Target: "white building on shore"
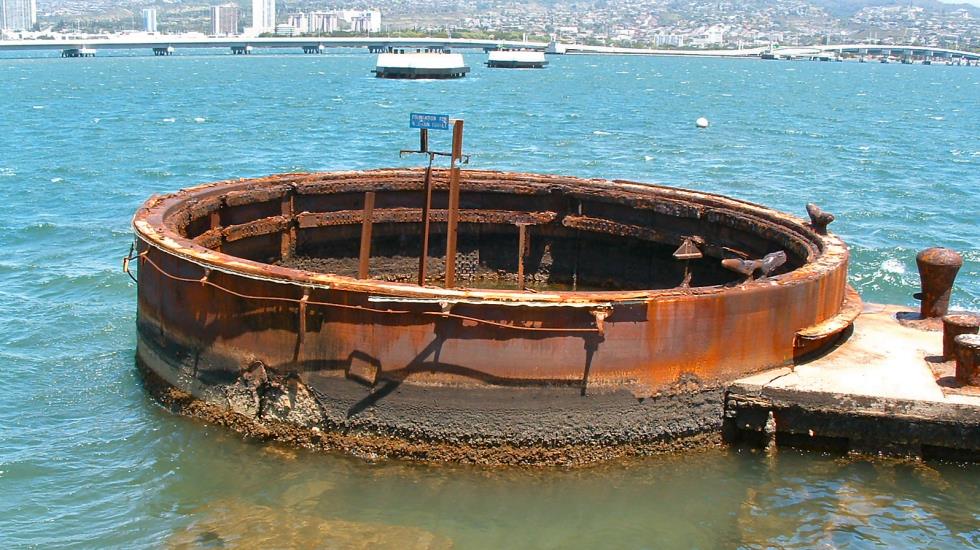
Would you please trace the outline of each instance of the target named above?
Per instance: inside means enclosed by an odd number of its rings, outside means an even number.
[[[380,10],[341,10],[328,12],[324,11],[319,11],[290,14],[287,19],[287,24],[296,28],[298,33],[316,34],[320,33],[327,34],[339,31],[347,31],[359,33],[380,33],[382,28]]]
[[[258,35],[264,33],[270,33],[275,31],[276,23],[276,4],[275,0],[252,0],[252,24],[250,28],[246,30],[246,34],[253,35]]]
[[[238,34],[239,16],[239,9],[237,5],[231,4],[214,6],[210,7],[211,15],[210,36],[230,36]]]
[[[149,33],[157,33],[157,10],[153,8],[142,9],[143,31]]]
[[[28,31],[33,30],[37,23],[37,4],[36,0],[0,0],[0,30],[23,31]]]

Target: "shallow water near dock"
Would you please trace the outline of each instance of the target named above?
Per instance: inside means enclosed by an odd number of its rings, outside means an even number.
[[[135,286],[119,269],[132,240],[129,223],[134,210],[149,196],[208,181],[290,171],[335,170],[418,165],[422,159],[398,158],[397,149],[416,146],[408,112],[435,112],[464,118],[472,168],[528,171],[644,181],[721,193],[801,215],[810,200],[838,217],[831,227],[852,247],[851,282],[867,301],[916,306],[915,252],[939,244],[960,250],[966,261],[954,289],[953,307],[980,310],[980,69],[963,67],[631,57],[557,56],[546,70],[487,70],[482,53],[465,55],[474,72],[457,81],[397,81],[371,78],[374,56],[358,50],[306,56],[259,51],[253,56],[220,55],[204,50],[164,57],[109,52],[92,59],[0,54],[0,365],[6,380],[0,386],[0,547],[236,547],[561,548],[872,547],[980,548],[980,465],[839,457],[781,449],[773,456],[745,450],[716,449],[572,469],[490,469],[370,461],[248,442],[231,432],[169,415],[144,393],[135,369]],[[448,133],[432,132],[432,145],[448,144]],[[713,123],[706,131],[693,127],[700,115]]]

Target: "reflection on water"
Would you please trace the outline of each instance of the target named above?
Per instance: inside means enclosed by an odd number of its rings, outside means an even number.
[[[167,540],[167,547],[177,549],[213,548],[263,549],[270,548],[307,548],[312,547],[415,550],[452,548],[451,540],[417,528],[330,519],[295,512],[288,507],[271,507],[251,504],[240,500],[217,501],[196,513],[193,523],[184,530],[176,533]]]
[[[608,547],[639,548],[833,548],[874,545],[892,548],[932,546],[980,546],[980,512],[976,495],[980,485],[977,465],[921,464],[890,460],[826,456],[783,449],[771,456],[755,452],[717,449],[566,470],[426,466],[400,462],[365,463],[358,460],[234,441],[220,436],[222,448],[212,447],[210,463],[184,471],[169,489],[184,498],[199,494],[200,504],[182,511],[179,526],[166,536],[167,544],[177,548],[252,547],[409,548],[585,548]]]

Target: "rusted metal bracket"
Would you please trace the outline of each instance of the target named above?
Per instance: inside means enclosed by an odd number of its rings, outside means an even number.
[[[739,274],[745,278],[743,282],[755,279],[759,279],[767,277],[776,269],[786,263],[787,259],[787,254],[783,251],[778,251],[766,255],[762,259],[752,260],[744,260],[731,258],[722,260],[721,263],[724,268]]]
[[[612,308],[598,308],[592,310],[591,313],[594,318],[597,331],[599,335],[604,335],[605,325],[604,327],[605,320],[612,312]]]
[[[309,301],[310,293],[310,289],[304,287],[304,293],[302,297],[299,301],[299,308],[298,338],[300,343],[304,342],[307,324],[306,319],[307,305]]]
[[[684,261],[684,276],[678,288],[689,288],[692,277],[690,271],[689,261],[693,259],[700,259],[704,257],[699,247],[705,243],[703,238],[696,236],[686,237],[678,248],[673,254],[673,257],[678,260]]]
[[[815,204],[813,203],[806,203],[806,209],[811,221],[811,225],[818,234],[823,235],[827,235],[827,226],[836,219],[834,215],[824,211]]]

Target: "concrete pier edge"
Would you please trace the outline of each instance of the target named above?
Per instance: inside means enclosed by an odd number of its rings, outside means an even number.
[[[724,432],[725,441],[762,446],[775,445],[836,452],[894,456],[921,459],[937,458],[975,461],[980,459],[980,388],[961,386],[950,375],[954,365],[942,357],[942,332],[903,321],[915,314],[906,308],[869,304],[857,321],[849,339],[823,356],[807,363],[760,373],[733,382],[726,390]]]

